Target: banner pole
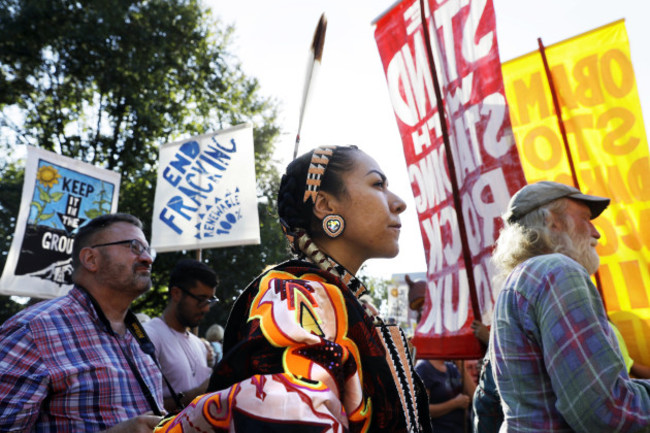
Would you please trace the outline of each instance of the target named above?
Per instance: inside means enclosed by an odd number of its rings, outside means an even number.
[[[545,47],[540,37],[538,39],[539,49],[542,59],[546,76],[549,86],[556,115],[558,125],[570,168],[572,179],[575,187],[579,189],[580,188],[573,160],[569,146],[566,131],[562,117],[559,101],[545,51]]]
[[[431,42],[425,10],[425,0],[420,0],[421,20],[423,26],[425,43],[428,61],[432,76],[438,113],[440,120],[441,130],[451,182],[453,200],[457,218],[462,247],[463,257],[470,294],[472,310],[475,320],[482,321],[476,289],[476,285],[473,272],[473,264],[471,259],[465,223],[462,214],[462,209],[459,190],[448,129],[444,113],[444,108],[441,89],[435,66]]]
[[[570,169],[573,182],[576,188],[581,189],[570,149],[567,135],[560,108],[559,100],[545,52],[545,47],[541,38],[538,38],[538,44],[540,52],[554,107],[558,124]],[[600,295],[603,306],[607,311],[605,300],[603,293],[602,284],[598,270],[594,274],[594,278],[596,283],[596,287]]]
[[[196,250],[196,254],[195,256],[196,260],[202,262],[202,249],[200,248]],[[196,326],[192,328],[191,327],[191,331],[194,335],[198,336],[199,328],[200,327]]]

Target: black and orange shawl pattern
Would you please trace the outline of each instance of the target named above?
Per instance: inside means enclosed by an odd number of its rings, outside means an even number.
[[[157,428],[155,432],[222,431],[251,432],[430,432],[428,400],[420,379],[415,373],[406,346],[407,342],[399,328],[386,325],[369,317],[357,299],[358,280],[350,287],[336,276],[306,261],[292,260],[279,265],[258,277],[241,295],[231,311],[224,335],[224,357],[215,369],[210,382],[209,393],[196,399],[183,411]]]

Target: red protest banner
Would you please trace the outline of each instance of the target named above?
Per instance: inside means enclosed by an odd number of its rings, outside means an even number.
[[[413,340],[420,358],[468,359],[481,357],[483,350],[469,327],[474,318],[479,316],[489,325],[495,294],[491,281],[493,273],[489,259],[508,200],[525,182],[512,133],[504,91],[496,38],[494,10],[491,0],[461,2],[404,0],[376,20],[375,35],[401,137],[417,209],[427,262],[427,293],[421,321],[416,328]],[[426,4],[423,15],[420,4]]]

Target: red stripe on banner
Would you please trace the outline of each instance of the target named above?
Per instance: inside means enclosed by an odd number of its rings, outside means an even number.
[[[484,349],[474,337],[470,325],[474,319],[470,293],[475,290],[480,315],[488,325],[496,292],[491,283],[493,271],[489,258],[502,223],[501,216],[512,194],[526,184],[512,134],[499,60],[492,1],[471,1],[464,6],[451,2],[427,2],[426,26],[422,25],[419,0],[407,0],[399,3],[377,20],[375,35],[402,141],[417,210],[428,266],[425,305],[413,338],[419,358],[471,359],[482,356]],[[430,63],[435,64],[445,113],[439,113],[434,78]],[[455,176],[450,170],[443,135],[447,128]],[[475,289],[470,288],[463,254],[469,255]],[[432,53],[433,61],[426,55]]]

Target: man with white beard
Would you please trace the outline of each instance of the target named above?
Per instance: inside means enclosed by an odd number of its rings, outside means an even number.
[[[600,264],[595,248],[600,235],[590,220],[603,213],[610,199],[583,194],[575,188],[553,182],[540,182],[525,186],[512,197],[504,216],[505,226],[500,234],[493,257],[504,285],[496,300],[489,346],[489,354],[505,418],[499,432],[623,432],[650,431],[650,382],[630,379],[598,292],[590,278]]]

